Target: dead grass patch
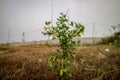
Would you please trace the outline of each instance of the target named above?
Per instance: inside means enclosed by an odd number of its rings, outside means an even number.
[[[0,52],[2,52],[2,55],[0,55],[0,79],[7,80],[5,79],[14,80],[34,80],[32,79],[39,80],[53,80],[60,79],[57,73],[50,71],[47,64],[47,59],[50,53],[51,53],[58,49],[58,46],[53,46],[49,47],[49,46],[44,45],[42,46],[36,46],[38,47],[32,46],[27,46],[15,47],[9,48],[11,47],[4,48],[6,49],[0,49]],[[106,46],[100,45],[98,46],[78,46],[76,52],[77,53],[74,59],[74,63],[73,64],[71,67],[71,75],[70,80],[117,80],[119,79],[120,71],[120,48],[117,48],[113,46],[109,46],[105,45]],[[110,52],[106,52],[105,49],[108,48],[110,49]],[[6,50],[8,51],[6,55]],[[1,48],[1,45],[0,47]],[[11,51],[12,50],[14,51]]]

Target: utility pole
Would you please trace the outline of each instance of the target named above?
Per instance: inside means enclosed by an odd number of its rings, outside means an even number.
[[[10,29],[8,29],[8,42],[7,42],[9,45],[10,41]]]
[[[53,4],[52,0],[51,1],[51,19],[52,29],[53,27]],[[48,43],[49,45],[49,40],[50,36],[48,35],[47,45]]]
[[[52,0],[51,1],[51,9],[52,9],[51,14],[51,18],[52,28],[53,26],[53,4]]]
[[[93,23],[93,45],[95,42],[95,38],[94,33],[95,27],[95,23]]]
[[[25,42],[25,32],[23,32],[22,35],[22,40],[24,44]]]

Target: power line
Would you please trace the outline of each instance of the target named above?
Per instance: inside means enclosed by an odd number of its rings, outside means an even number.
[[[86,23],[88,24],[83,24],[86,25],[92,25],[94,23]]]
[[[113,25],[107,24],[95,23],[99,25],[111,26]]]
[[[22,42],[26,42],[25,41],[26,34],[28,34],[39,31],[40,32],[44,29],[34,29],[36,30],[31,30],[19,33],[18,33],[13,34],[12,32],[12,35],[13,37],[18,36],[22,34]],[[92,34],[93,38],[94,41],[95,37],[95,30],[97,26],[98,24],[98,26],[101,25],[103,25],[101,27],[105,25],[108,26],[112,26],[108,24],[92,23],[87,23],[89,24],[84,24],[92,27],[93,27],[92,31],[91,32],[93,35]],[[10,43],[11,37],[11,32],[9,28],[8,31],[8,41],[6,42]],[[51,12],[51,18],[52,18],[52,13],[54,12]],[[48,41],[49,39],[51,37],[48,37]],[[93,41],[93,43],[94,43],[94,42]],[[52,20],[52,19],[51,19],[51,20]]]
[[[25,35],[26,34],[34,32],[38,31],[42,32],[40,31],[44,29],[36,29],[34,30],[24,31]],[[19,33],[15,33],[11,36],[17,36],[22,34],[24,32],[17,32]]]
[[[30,33],[40,31],[44,29],[38,29],[34,30],[27,31],[24,33]]]

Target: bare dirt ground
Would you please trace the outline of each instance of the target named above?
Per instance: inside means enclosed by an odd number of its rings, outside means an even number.
[[[60,79],[57,73],[50,70],[49,71],[47,59],[49,55],[50,54],[60,48],[57,46],[49,46],[45,45],[35,46],[18,46],[20,47],[8,46],[3,45],[1,46],[0,47],[0,79],[7,80],[34,80],[58,80]],[[96,45],[94,46],[77,46],[76,55],[75,55],[73,64],[70,71],[71,75],[68,79],[69,80],[118,80],[120,75],[120,48],[114,47],[116,46],[100,45]]]

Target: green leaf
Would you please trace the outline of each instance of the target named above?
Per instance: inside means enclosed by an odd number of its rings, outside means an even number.
[[[73,26],[73,22],[72,20],[70,25]]]
[[[48,25],[52,22],[49,21],[46,21],[45,24]]]

